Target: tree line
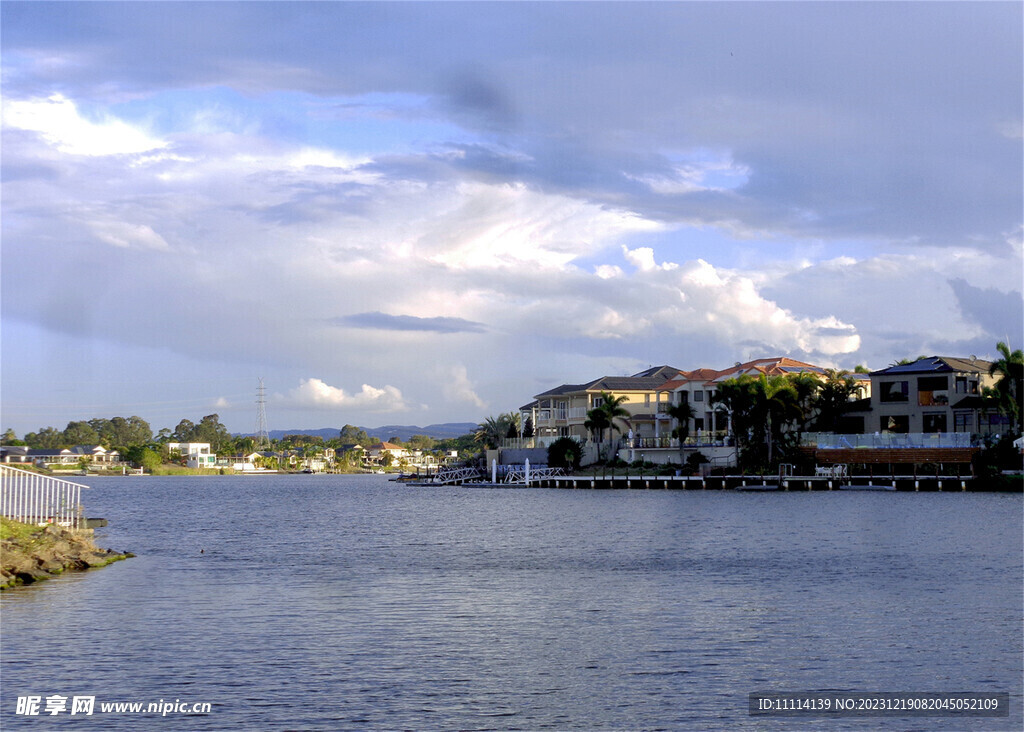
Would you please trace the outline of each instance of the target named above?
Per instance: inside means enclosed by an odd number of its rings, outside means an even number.
[[[174,429],[164,428],[154,434],[148,422],[138,416],[103,418],[69,422],[63,431],[51,426],[27,433],[20,440],[12,429],[7,429],[0,438],[1,445],[22,445],[34,449],[62,449],[82,445],[97,445],[116,450],[129,460],[141,447],[169,458],[168,443],[208,442],[215,454],[248,454],[256,450],[256,441],[252,435],[232,435],[221,422],[218,414],[210,414],[195,422],[183,418]],[[338,450],[356,445],[366,448],[378,441],[359,428],[347,423],[335,437],[326,440],[320,435],[290,434],[270,441],[269,450],[276,452],[290,450],[305,455],[313,455],[327,448]],[[453,449],[463,450],[473,440],[470,435],[460,438],[437,440],[426,435],[414,435],[405,442],[394,436],[387,441],[411,450],[438,451]]]

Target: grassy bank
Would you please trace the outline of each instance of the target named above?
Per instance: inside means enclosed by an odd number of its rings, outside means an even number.
[[[89,533],[72,531],[58,526],[50,525],[43,527],[19,522],[6,518],[0,518],[0,589],[8,589],[15,586],[45,580],[69,570],[82,570],[100,567],[135,555],[98,548],[93,542]]]

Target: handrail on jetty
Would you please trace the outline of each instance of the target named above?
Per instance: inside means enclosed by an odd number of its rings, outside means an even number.
[[[480,471],[473,467],[447,467],[440,470],[432,476],[426,479],[425,483],[447,485],[464,483],[468,481],[478,480],[482,477]]]
[[[80,501],[81,489],[87,486],[71,481],[64,480],[5,465],[0,464],[0,515],[20,522],[40,525],[51,523],[76,530],[86,528],[87,524]]]

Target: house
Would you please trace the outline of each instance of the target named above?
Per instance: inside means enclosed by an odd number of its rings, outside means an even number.
[[[983,389],[995,385],[995,378],[989,375],[990,362],[971,357],[966,358],[932,356],[904,364],[899,364],[871,373],[871,416],[864,432],[924,433],[964,432],[984,435],[1004,433],[1009,427],[1009,420],[998,411],[995,401],[983,397]]]
[[[369,447],[365,453],[366,458],[371,462],[380,463],[385,459],[385,455],[390,455],[391,459],[395,461],[405,459],[411,455],[410,451],[403,447],[386,441],[382,441]]]
[[[78,445],[70,448],[71,452],[80,457],[88,457],[93,465],[112,465],[120,461],[119,451],[105,448],[101,445]]]
[[[663,384],[658,391],[658,435],[670,434],[675,425],[666,412],[669,405],[688,404],[693,408],[694,416],[689,423],[689,435],[696,442],[722,442],[729,429],[728,417],[712,407],[712,402],[721,383],[745,375],[757,377],[802,374],[810,374],[823,380],[828,372],[825,368],[786,357],[771,357],[740,363],[723,370],[704,368],[682,373],[677,377]],[[853,374],[867,389],[868,385],[866,376]]]
[[[167,444],[167,449],[172,452],[176,451],[180,453],[185,462],[186,466],[190,468],[217,468],[217,460],[216,455],[211,452],[211,447],[210,443],[183,443],[171,442]]]
[[[654,438],[657,428],[657,397],[660,386],[682,373],[679,369],[668,366],[658,366],[630,376],[604,376],[584,384],[565,384],[535,396],[533,401],[521,408],[522,420],[531,419],[537,437],[559,437],[568,436],[585,439],[589,431],[584,427],[588,412],[600,406],[605,392],[613,396],[626,398],[621,405],[629,414],[628,425],[619,424],[625,435],[631,430],[637,438]]]

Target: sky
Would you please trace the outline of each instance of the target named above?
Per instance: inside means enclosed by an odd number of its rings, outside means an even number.
[[[824,366],[884,368],[899,358],[933,355],[993,357],[997,340],[1024,340],[1022,10],[1020,2],[556,2],[544,3],[172,2],[0,3],[2,68],[0,428],[23,433],[84,418],[139,415],[156,430],[214,413],[235,433],[256,429],[259,378],[264,381],[270,429],[473,422],[517,408],[548,388],[661,366],[725,368],[740,360],[783,355]]]

